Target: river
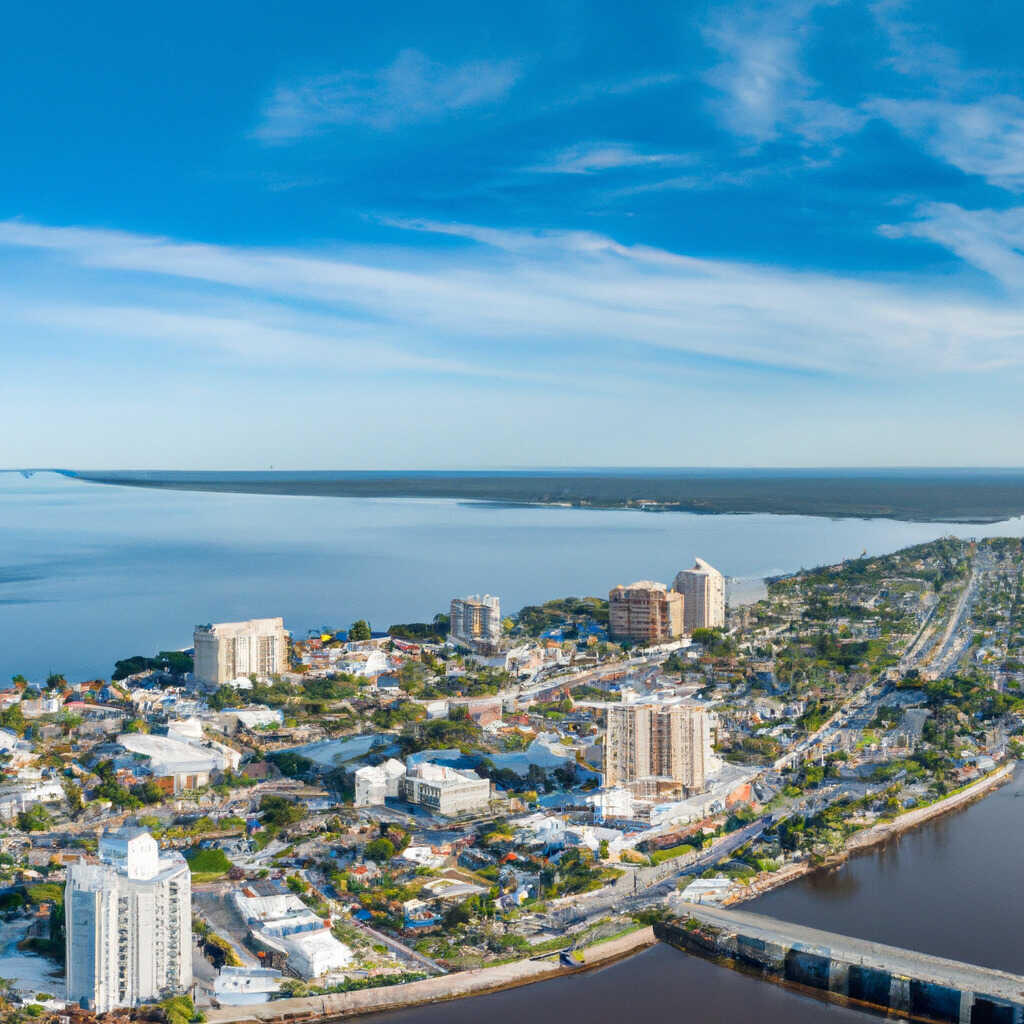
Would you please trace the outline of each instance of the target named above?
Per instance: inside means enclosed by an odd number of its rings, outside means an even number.
[[[1017,897],[1024,883],[1024,859],[1018,854],[1024,841],[1024,778],[1019,770],[1016,779],[977,803],[934,820],[879,847],[864,851],[836,870],[810,875],[742,907],[778,918],[1024,974],[1024,945],[1020,944]],[[864,1022],[872,1019],[862,1011],[835,1006],[696,958],[668,946],[660,945],[600,970],[482,997],[365,1018],[381,1024],[519,1024],[588,1024],[613,1022],[690,1020],[710,1024],[792,1024]]]
[[[500,595],[506,612],[559,595],[606,594],[612,585],[643,578],[669,581],[698,554],[738,581],[732,593],[751,595],[759,578],[868,553],[878,554],[944,535],[1024,535],[1024,519],[987,526],[767,515],[721,515],[509,506],[441,500],[295,497],[152,490],[81,482],[51,473],[0,473],[0,680],[19,672],[35,680],[55,670],[77,679],[108,676],[116,658],[190,646],[194,624],[280,614],[296,633],[324,625],[343,627],[361,616],[380,630],[395,622],[429,619],[457,594],[488,591]]]

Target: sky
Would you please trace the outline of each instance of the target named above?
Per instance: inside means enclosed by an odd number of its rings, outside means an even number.
[[[1024,373],[1024,13],[1007,3],[942,0],[614,3],[188,3],[169,8],[136,4],[20,4],[7,13],[0,88],[0,466],[213,469],[389,469],[593,466],[1019,465]]]

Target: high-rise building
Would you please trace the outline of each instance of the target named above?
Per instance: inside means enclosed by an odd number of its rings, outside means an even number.
[[[611,590],[609,596],[609,636],[614,640],[627,640],[634,643],[653,644],[668,642],[681,636],[684,630],[684,599],[680,594],[668,590],[664,584],[650,581],[640,581],[626,586],[618,586]]]
[[[625,704],[608,707],[604,755],[604,784],[606,788],[653,779],[669,780],[692,792],[703,791],[707,774],[713,769],[711,722],[704,708],[694,704]]]
[[[674,590],[684,596],[684,624],[686,633],[690,633],[697,628],[723,628],[725,624],[725,580],[723,574],[700,558],[696,558],[693,568],[680,571],[674,580]]]
[[[210,684],[221,685],[240,677],[249,675],[266,676],[286,671],[288,666],[288,634],[284,629],[282,617],[196,626],[194,633],[194,672],[197,679]]]
[[[125,827],[100,839],[98,863],[75,862],[69,866],[65,892],[67,999],[100,1013],[185,992],[192,985],[191,916],[191,875],[186,861],[177,851],[161,854],[153,837],[142,828]]]
[[[482,653],[498,648],[502,635],[502,627],[499,597],[486,594],[452,599],[450,607],[450,638],[455,642],[460,643]]]

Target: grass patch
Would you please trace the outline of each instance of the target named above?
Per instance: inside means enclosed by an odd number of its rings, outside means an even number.
[[[223,850],[216,848],[201,849],[193,848],[186,852],[185,856],[191,870],[193,884],[199,884],[215,880],[222,877],[231,869],[232,865]]]

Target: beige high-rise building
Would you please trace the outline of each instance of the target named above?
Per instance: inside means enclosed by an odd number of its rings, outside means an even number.
[[[480,653],[486,653],[497,648],[502,638],[502,627],[499,597],[486,594],[452,599],[450,606],[450,638],[455,642],[463,644]]]
[[[697,628],[725,628],[725,579],[722,573],[700,558],[696,558],[693,568],[681,571],[676,576],[673,589],[684,597],[684,625],[686,634]]]
[[[611,590],[609,596],[609,636],[614,640],[627,640],[635,643],[648,644],[664,643],[678,638],[684,633],[684,598],[678,593],[668,590],[664,584],[650,581],[639,581],[627,586],[618,586]]]
[[[220,685],[251,674],[263,677],[287,671],[288,665],[288,636],[281,617],[230,623],[221,623],[197,626],[194,633],[194,674],[198,680],[211,684]]]
[[[691,704],[628,704],[608,708],[604,755],[604,784],[606,788],[654,779],[671,780],[691,792],[701,792],[713,764],[711,720],[703,707]]]

